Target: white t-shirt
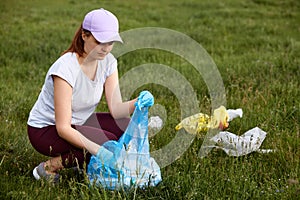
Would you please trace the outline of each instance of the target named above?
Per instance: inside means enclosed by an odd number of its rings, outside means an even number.
[[[58,76],[68,82],[72,88],[72,118],[71,123],[75,125],[82,125],[95,110],[102,96],[103,90],[103,86],[107,77],[111,75],[117,68],[117,61],[111,53],[107,55],[104,60],[99,60],[96,75],[94,81],[88,78],[81,69],[75,53],[66,53],[59,58],[50,68],[46,76],[44,84],[38,98],[29,115],[28,125],[35,127],[40,128],[50,125],[55,125],[54,100],[54,91],[52,75]]]

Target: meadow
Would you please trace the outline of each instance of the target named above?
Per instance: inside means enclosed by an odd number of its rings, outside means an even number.
[[[300,1],[294,0],[192,0],[182,1],[162,0],[142,1],[134,0],[126,1],[116,0],[112,1],[38,0],[5,0],[0,2],[0,136],[0,199],[145,199],[298,199],[300,195],[300,23]],[[46,158],[33,149],[27,137],[27,123],[28,115],[38,95],[49,67],[69,45],[75,32],[88,11],[101,7],[111,10],[119,19],[121,32],[144,27],[160,27],[179,32],[188,36],[201,45],[208,53],[216,65],[224,84],[227,108],[242,108],[244,112],[243,118],[234,120],[227,131],[240,135],[252,128],[258,126],[268,134],[261,148],[276,150],[274,152],[263,154],[255,152],[241,157],[231,157],[220,150],[214,149],[205,158],[200,158],[198,154],[204,138],[194,138],[183,154],[171,163],[161,169],[163,180],[158,186],[144,189],[111,191],[96,187],[90,187],[84,175],[75,175],[70,169],[62,172],[63,178],[59,184],[55,186],[43,181],[36,181],[32,175],[32,169]],[[211,109],[211,95],[202,77],[188,61],[174,53],[156,49],[139,49],[118,57],[120,78],[136,66],[149,63],[156,63],[168,66],[177,71],[188,81],[196,94],[199,112],[209,113]],[[149,83],[138,87],[137,91],[131,91],[133,96],[143,89],[150,89],[165,115],[163,128],[150,139],[150,147],[152,151],[162,148],[176,136],[175,126],[182,118],[179,99],[167,88],[162,85]],[[103,111],[107,110],[104,98],[97,109]],[[173,157],[171,150],[166,157]],[[141,74],[141,80],[148,74]]]

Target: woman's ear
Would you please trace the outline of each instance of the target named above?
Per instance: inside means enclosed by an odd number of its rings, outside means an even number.
[[[84,32],[83,30],[81,33],[81,36],[84,42],[86,40],[87,36]]]

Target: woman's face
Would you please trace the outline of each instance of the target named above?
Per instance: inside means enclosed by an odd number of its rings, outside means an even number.
[[[113,48],[113,42],[103,43],[98,42],[94,37],[93,35],[88,36],[84,34],[82,35],[84,42],[84,49],[87,55],[92,58],[98,60],[103,60],[108,53],[110,53]]]

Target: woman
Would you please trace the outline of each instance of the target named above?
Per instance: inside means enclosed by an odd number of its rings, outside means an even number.
[[[82,24],[76,33],[74,37],[71,45],[55,63],[51,67],[47,73],[43,87],[39,96],[29,115],[28,124],[28,135],[31,143],[38,152],[51,157],[49,160],[41,163],[33,170],[33,174],[36,179],[45,178],[43,179],[58,181],[59,177],[58,171],[64,168],[69,168],[78,166],[82,169],[84,162],[88,163],[91,155],[85,151],[86,147],[80,137],[82,135],[92,141],[100,145],[109,140],[118,140],[123,133],[129,122],[129,116],[134,111],[136,99],[122,103],[118,80],[117,62],[111,52],[114,42],[123,42],[118,32],[119,28],[118,19],[110,12],[101,8],[89,12],[85,17]],[[110,113],[94,113],[95,109],[101,98],[104,89],[107,103]]]

